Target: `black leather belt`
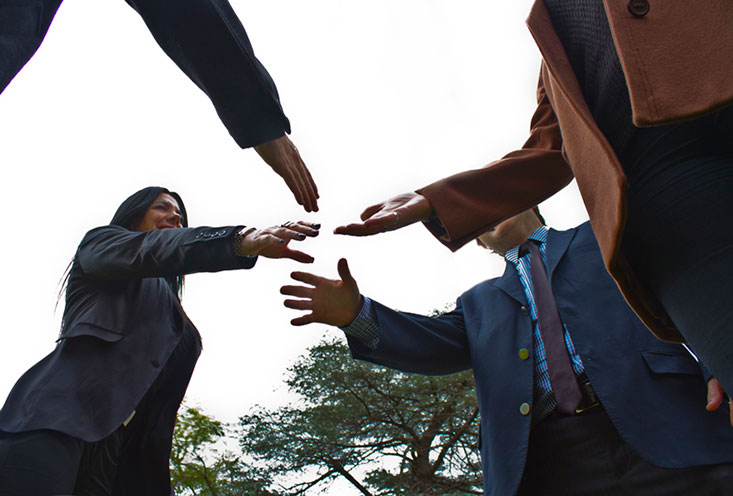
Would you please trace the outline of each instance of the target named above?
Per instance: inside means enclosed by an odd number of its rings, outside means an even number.
[[[598,406],[600,406],[600,402],[596,394],[591,385],[590,381],[585,378],[580,381],[580,386],[582,397],[581,401],[575,411],[575,415],[581,414]]]

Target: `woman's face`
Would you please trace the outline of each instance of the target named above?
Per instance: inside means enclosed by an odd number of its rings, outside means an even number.
[[[137,231],[141,232],[159,229],[174,228],[178,228],[182,227],[181,220],[180,208],[177,201],[170,195],[166,193],[161,193],[153,202],[148,209],[140,222],[138,226]]]

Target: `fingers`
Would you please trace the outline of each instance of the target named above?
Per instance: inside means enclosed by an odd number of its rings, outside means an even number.
[[[347,260],[345,258],[341,258],[338,262],[337,266],[338,274],[342,281],[346,284],[351,284],[355,282],[351,274],[349,269]]]
[[[363,221],[371,217],[376,213],[383,209],[385,205],[384,201],[379,203],[371,206],[367,208],[361,213],[360,218]]]
[[[289,299],[284,301],[284,306],[288,308],[299,310],[312,310],[312,301],[308,300],[293,300]]]
[[[301,263],[311,263],[314,261],[314,257],[311,256],[306,253],[288,248],[286,248],[283,253],[282,258],[288,258],[297,261]]]
[[[291,325],[296,326],[300,326],[316,322],[313,312],[296,318],[291,320]]]
[[[301,286],[286,285],[280,288],[280,293],[286,295],[304,298],[312,298],[314,292],[313,288]],[[285,301],[291,301],[290,299]]]
[[[717,379],[711,378],[708,382],[707,395],[707,399],[706,410],[711,411],[716,411],[723,401],[724,397],[724,391]]]
[[[297,281],[314,286],[318,285],[318,284],[326,279],[314,274],[303,272],[296,271],[291,273],[291,278]]]

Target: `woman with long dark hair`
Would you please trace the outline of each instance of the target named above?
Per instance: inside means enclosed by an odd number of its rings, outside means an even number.
[[[317,235],[320,226],[298,221],[260,230],[240,226],[188,228],[187,212],[179,195],[159,187],[147,187],[122,202],[109,225],[90,230],[82,240],[71,265],[66,281],[66,304],[57,348],[23,375],[12,389],[0,414],[0,495],[169,495],[171,491],[168,464],[176,412],[182,400],[201,349],[200,335],[181,307],[180,298],[184,274],[251,268],[259,255],[270,258],[289,258],[308,264],[313,258],[289,247],[290,242]]]

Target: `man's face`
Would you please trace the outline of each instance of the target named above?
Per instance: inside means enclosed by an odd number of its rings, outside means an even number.
[[[509,236],[515,231],[515,227],[518,225],[521,214],[519,214],[500,223],[491,230],[484,233],[478,237],[479,244],[492,251],[503,255],[506,251],[516,245],[506,246]]]

